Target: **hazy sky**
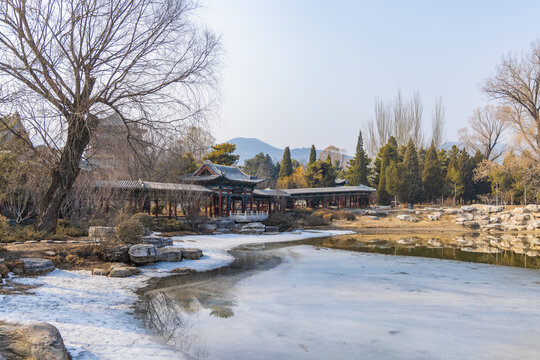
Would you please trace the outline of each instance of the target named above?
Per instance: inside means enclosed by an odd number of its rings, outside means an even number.
[[[432,105],[436,97],[441,96],[445,105],[447,124],[446,141],[457,140],[457,129],[465,126],[473,109],[488,103],[480,91],[481,82],[492,73],[504,54],[526,50],[531,42],[540,38],[540,1],[369,1],[337,0],[327,1],[305,0],[204,0],[200,14],[208,26],[222,36],[225,54],[221,78],[222,103],[218,120],[212,125],[213,133],[219,142],[235,137],[256,137],[278,147],[290,146],[297,147],[314,145],[318,148],[334,145],[354,151],[358,130],[364,130],[372,117],[375,99],[391,100],[399,89],[406,98],[419,91],[424,102],[425,132],[430,133]]]

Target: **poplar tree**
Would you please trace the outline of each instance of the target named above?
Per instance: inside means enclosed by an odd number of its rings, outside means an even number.
[[[349,182],[349,184],[353,186],[357,186],[362,184],[366,185],[368,182],[369,169],[368,166],[371,161],[366,154],[363,147],[363,140],[362,133],[360,130],[359,134],[356,149],[355,157],[350,161],[350,165],[346,173],[345,177]]]
[[[317,158],[316,150],[314,145],[311,146],[311,147],[309,159],[308,165],[310,165],[316,162]]]
[[[422,175],[422,180],[424,192],[425,197],[431,201],[435,198],[441,195],[443,186],[443,179],[441,165],[438,157],[437,150],[433,142],[427,151],[425,159],[424,168]]]
[[[284,151],[282,160],[280,165],[279,178],[282,179],[286,177],[291,176],[293,172],[293,168],[291,158],[290,151],[289,147],[286,147]]]

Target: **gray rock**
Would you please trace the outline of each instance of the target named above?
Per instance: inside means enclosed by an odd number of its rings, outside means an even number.
[[[277,226],[266,226],[266,227],[265,231],[269,233],[275,233],[279,232],[279,227]]]
[[[397,219],[403,221],[409,221],[414,222],[418,221],[412,216],[407,214],[401,214],[396,216]]]
[[[535,204],[530,204],[525,207],[531,212],[534,213],[540,213],[540,206]]]
[[[134,263],[138,265],[150,264],[154,263],[159,260],[159,255],[156,246],[151,244],[138,244],[130,247],[128,252],[130,257],[130,260]]]
[[[472,206],[462,206],[461,209],[464,212],[470,213],[471,212],[475,212],[477,211],[476,207]]]
[[[36,359],[59,360],[66,360],[70,359],[59,331],[53,325],[46,323],[36,323],[28,325],[0,325],[0,358],[11,359]]]
[[[518,214],[514,215],[513,220],[513,221],[518,222],[523,222],[531,219],[531,216],[529,214],[523,213],[525,214]]]
[[[113,227],[95,226],[93,226],[88,228],[88,237],[94,241],[106,241],[111,240],[115,238],[115,232]]]
[[[223,231],[232,231],[234,228],[234,224],[235,224],[233,220],[221,220],[216,223],[217,227],[218,230]]]
[[[193,248],[183,248],[182,251],[182,258],[184,259],[193,260],[197,260],[201,258],[203,256],[203,252],[199,249]]]
[[[524,207],[517,207],[512,210],[512,214],[516,215],[517,214],[521,214],[528,213],[529,211],[529,209]]]
[[[173,242],[171,238],[154,236],[145,236],[141,238],[142,243],[145,244],[150,244],[154,245],[159,248],[161,247],[173,245]]]
[[[203,229],[209,231],[216,231],[218,227],[217,228],[217,224],[213,223],[207,223],[203,225]]]
[[[55,268],[54,264],[51,260],[38,258],[21,258],[22,266],[13,268],[12,271],[17,274],[22,275],[26,275],[33,276],[42,275],[50,272],[54,270]]]
[[[456,215],[462,213],[462,211],[458,209],[454,208],[445,208],[444,211],[444,213],[452,215]]]
[[[485,228],[482,228],[486,231],[502,231],[503,229],[501,224],[489,224],[483,227]]]
[[[374,215],[366,216],[370,219],[373,220],[377,220],[381,219],[379,217]]]
[[[478,222],[474,221],[465,221],[462,226],[473,229],[478,229],[480,228],[480,224]]]
[[[182,261],[182,249],[178,248],[165,248],[163,249],[158,249],[159,262],[160,261],[173,262],[177,262]]]
[[[124,266],[120,266],[116,267],[112,267],[108,275],[110,277],[127,277],[138,274],[141,272],[139,268],[134,267]]]
[[[113,262],[119,262],[126,263],[130,261],[129,250],[131,246],[129,245],[123,245],[121,246],[117,246],[110,249],[104,254],[104,258],[106,261]]]
[[[534,228],[539,229],[540,227],[540,220],[535,220],[531,222],[531,224]]]
[[[265,225],[260,222],[251,222],[253,223],[249,223],[242,226],[240,232],[243,233],[253,234],[257,234],[265,232]]]
[[[504,210],[504,206],[497,206],[489,205],[485,207],[485,211],[491,214],[492,213],[498,213],[503,211]]]

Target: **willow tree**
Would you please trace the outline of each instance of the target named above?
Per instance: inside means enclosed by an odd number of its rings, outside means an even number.
[[[158,133],[171,134],[179,130],[192,120],[202,120],[211,103],[215,67],[219,59],[219,39],[192,19],[198,4],[191,0],[5,0],[0,3],[0,75],[3,101],[0,111],[6,113],[18,111],[35,142],[48,147],[51,167],[50,185],[39,210],[37,229],[51,232],[55,230],[62,203],[79,175],[81,160],[102,119],[112,115],[119,116],[126,128],[126,136],[129,140],[133,127],[144,128],[147,140],[155,139]]]

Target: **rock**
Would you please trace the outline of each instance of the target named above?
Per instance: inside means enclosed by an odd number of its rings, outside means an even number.
[[[173,245],[173,242],[171,238],[167,238],[155,236],[145,236],[141,238],[142,243],[145,244],[150,244],[154,245],[159,248],[167,246]]]
[[[184,259],[193,260],[197,260],[201,258],[203,256],[203,252],[199,249],[193,248],[183,248],[182,251],[182,258]]]
[[[482,228],[486,231],[501,231],[503,230],[501,224],[489,224]]]
[[[44,253],[45,255],[53,257],[57,255],[56,254],[54,251],[44,251]]]
[[[513,216],[513,221],[518,222],[524,222],[531,219],[531,216],[528,214],[517,214]]]
[[[25,241],[25,243],[30,244],[40,243],[38,242],[40,241],[32,240],[27,240],[29,241]]]
[[[232,231],[234,228],[234,224],[235,224],[233,220],[221,220],[216,223],[218,231]]]
[[[444,213],[452,215],[456,215],[462,213],[462,211],[458,209],[454,208],[447,208],[443,210],[444,212]]]
[[[112,267],[108,275],[110,277],[127,277],[138,274],[141,272],[139,268],[134,267],[124,266],[121,266],[117,267]]]
[[[377,220],[381,219],[379,217],[374,215],[366,216],[370,219],[373,220]]]
[[[534,228],[539,229],[540,229],[540,220],[535,220],[531,222],[531,224]]]
[[[364,215],[369,216],[371,216],[384,217],[389,215],[389,212],[384,210],[368,210],[364,212]]]
[[[480,228],[480,224],[478,222],[474,221],[465,221],[462,226],[473,229],[477,229]]]
[[[203,229],[209,231],[216,231],[217,229],[217,224],[213,223],[207,223],[203,225]]]
[[[42,275],[50,272],[54,270],[55,268],[54,264],[51,260],[38,258],[21,258],[17,265],[10,270],[19,275],[26,275],[33,276]]]
[[[36,359],[59,360],[66,360],[70,359],[59,331],[53,325],[46,323],[36,323],[28,325],[0,325],[0,358],[11,359]]]
[[[483,209],[488,213],[498,213],[503,211],[504,210],[504,206],[500,206],[488,205]]]
[[[395,217],[399,220],[404,221],[409,221],[414,222],[418,221],[412,216],[407,214],[401,214],[403,215],[398,215]]]
[[[491,224],[497,224],[501,222],[501,218],[492,216],[489,220]]]
[[[461,209],[464,212],[470,213],[471,212],[475,212],[477,211],[476,207],[472,206],[462,206]]]
[[[109,271],[105,269],[99,268],[94,268],[92,271],[92,275],[101,276],[107,276],[109,273]]]
[[[130,261],[129,250],[131,246],[129,245],[123,245],[121,246],[117,246],[107,250],[105,254],[104,255],[104,260],[111,262],[117,262],[126,263]]]
[[[535,204],[530,204],[526,206],[526,209],[533,213],[540,213],[540,206]]]
[[[6,264],[0,263],[0,278],[7,278],[8,276],[8,274],[10,271]]]
[[[95,226],[89,227],[87,236],[91,239],[95,241],[104,241],[111,240],[115,238],[115,232],[113,227]]]
[[[253,222],[242,226],[240,231],[241,233],[254,234],[259,234],[265,232],[265,225],[260,222]]]
[[[517,214],[522,214],[530,212],[528,208],[521,207],[517,207],[512,210],[512,214],[516,215]]]
[[[177,262],[182,261],[182,249],[178,248],[166,248],[164,249],[158,249],[158,253],[159,261],[173,262]]]
[[[132,245],[129,249],[128,253],[132,262],[138,265],[151,264],[159,260],[158,250],[156,246],[151,244],[138,244],[136,245]]]
[[[187,275],[192,274],[198,272],[194,270],[189,268],[182,267],[180,268],[176,268],[170,271],[172,273],[180,275]]]
[[[279,232],[279,227],[277,226],[266,226],[265,231],[268,233],[275,233]]]

